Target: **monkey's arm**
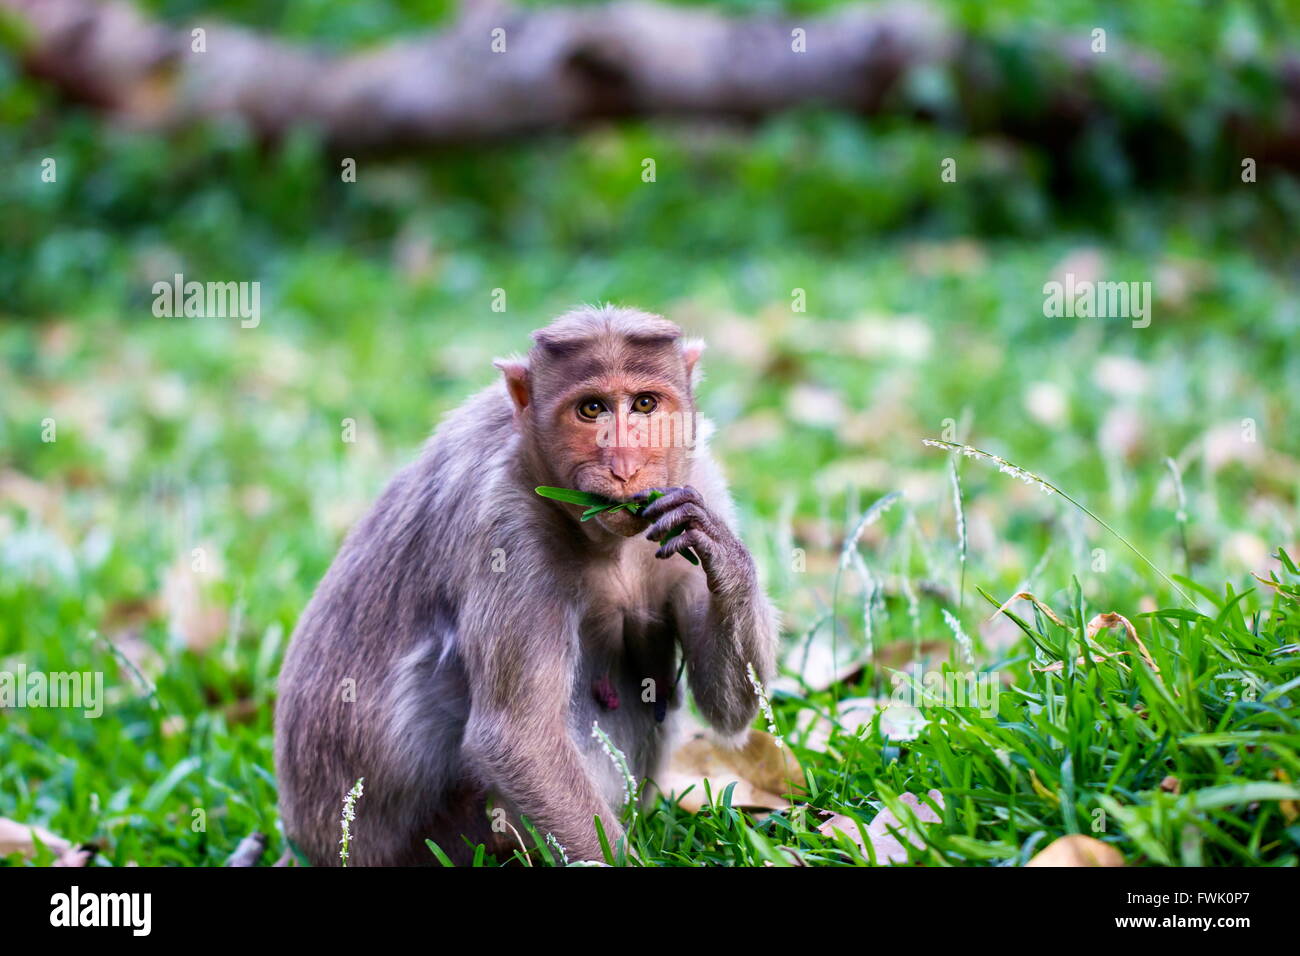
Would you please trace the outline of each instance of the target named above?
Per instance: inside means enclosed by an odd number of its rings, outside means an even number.
[[[657,541],[676,529],[682,532],[660,547],[655,556],[666,559],[689,546],[699,556],[704,573],[704,582],[695,571],[689,583],[675,595],[675,606],[692,692],[703,716],[719,731],[733,736],[746,730],[758,710],[758,699],[748,674],[749,664],[764,683],[774,675],[777,638],[776,614],[759,584],[751,554],[727,524],[706,506],[700,493],[690,486],[671,489],[644,509],[641,515],[652,523],[645,536]]]
[[[623,833],[616,814],[599,795],[573,739],[568,717],[575,668],[576,624],[566,612],[526,606],[515,613],[499,614],[500,608],[482,608],[470,619],[481,622],[478,633],[465,643],[479,652],[468,654],[473,698],[464,736],[464,750],[485,785],[528,817],[543,835],[549,832],[565,847],[570,859],[599,860],[603,857],[592,819],[597,813],[611,843]]]

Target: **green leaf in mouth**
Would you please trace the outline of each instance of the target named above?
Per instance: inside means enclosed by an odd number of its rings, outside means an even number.
[[[611,513],[621,510],[627,510],[637,515],[647,505],[663,495],[663,491],[651,490],[643,501],[616,501],[599,494],[551,486],[537,486],[534,491],[540,496],[567,503],[586,506],[580,520],[584,522],[602,513]],[[700,562],[691,549],[680,552],[691,564],[698,566]],[[681,528],[670,533],[659,541],[660,546],[681,533]]]
[[[569,503],[603,508],[616,504],[605,496],[577,490],[548,486],[538,486],[534,489],[537,495]]]

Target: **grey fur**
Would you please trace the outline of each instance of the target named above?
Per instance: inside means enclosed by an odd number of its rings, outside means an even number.
[[[554,483],[530,408],[519,409],[500,381],[467,401],[443,422],[415,462],[401,470],[349,536],[298,623],[280,675],[276,722],[276,761],[285,831],[316,865],[337,865],[343,797],[359,776],[367,780],[352,828],[350,865],[403,865],[435,862],[424,841],[431,838],[455,860],[467,860],[479,841],[503,859],[518,842],[509,827],[492,829],[487,803],[504,808],[516,828],[520,811],[565,847],[571,860],[601,858],[591,817],[598,813],[611,839],[616,839],[623,781],[590,733],[595,720],[627,756],[638,779],[655,777],[682,693],[672,687],[679,641],[686,654],[688,682],[703,716],[724,735],[742,735],[758,710],[746,664],[767,680],[773,674],[777,622],[747,552],[733,532],[733,506],[717,466],[703,447],[676,466],[682,479],[648,516],[686,508],[692,526],[673,543],[695,547],[705,566],[698,569],[641,536],[627,537],[576,519],[576,509],[537,497],[533,486]],[[544,362],[585,326],[604,341],[628,341],[628,332],[647,327],[653,337],[675,327],[656,317],[607,307],[573,312],[537,334],[528,373],[536,398],[545,399]],[[669,699],[668,719],[660,723],[642,695],[646,678]],[[620,703],[610,710],[590,689],[607,674]],[[356,681],[356,700],[343,699],[347,679]],[[689,362],[677,370],[689,396]]]

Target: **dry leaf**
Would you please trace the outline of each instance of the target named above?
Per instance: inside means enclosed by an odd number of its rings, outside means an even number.
[[[1098,443],[1109,455],[1125,460],[1131,460],[1137,457],[1145,444],[1145,422],[1141,414],[1129,404],[1114,405],[1106,412],[1099,430]]]
[[[1069,396],[1066,390],[1056,383],[1047,381],[1037,381],[1030,384],[1025,392],[1023,401],[1028,414],[1038,422],[1049,427],[1059,428],[1064,426],[1068,420],[1069,412]]]
[[[1030,592],[1021,590],[1009,598],[991,615],[989,620],[1006,611],[1015,600],[1026,600],[1030,602],[1046,615],[1054,623],[1062,627],[1069,627],[1047,604],[1043,602]]]
[[[879,315],[867,314],[855,318],[843,328],[836,328],[834,342],[826,344],[841,354],[870,359],[890,359],[902,362],[921,362],[930,355],[934,344],[934,334],[924,319],[913,315]],[[882,397],[886,400],[897,393],[894,389],[882,390]]]
[[[0,471],[0,502],[10,502],[40,518],[43,523],[49,525],[57,525],[62,503],[66,499],[58,490],[13,470]]]
[[[844,421],[847,413],[847,407],[841,395],[837,392],[824,386],[799,382],[788,391],[786,403],[786,414],[794,422],[811,427],[833,427]]]
[[[36,849],[33,833],[53,854],[60,856],[73,848],[68,841],[38,826],[23,824],[7,818],[0,818],[0,858],[19,852],[25,858],[35,857]]]
[[[782,794],[803,789],[803,771],[787,747],[778,746],[775,738],[763,731],[751,729],[744,747],[733,749],[704,731],[692,732],[673,749],[668,766],[656,782],[664,795],[681,795],[680,806],[689,812],[698,812],[705,804],[703,780],[707,779],[716,798],[731,782],[736,784],[732,799],[732,806],[781,810],[790,803]]]
[[[1059,804],[1059,799],[1057,795],[1043,785],[1037,776],[1036,771],[1030,768],[1030,780],[1032,788],[1039,796],[1050,801],[1054,804]]]
[[[1255,466],[1262,462],[1265,452],[1262,443],[1243,440],[1240,422],[1232,421],[1212,428],[1206,432],[1202,439],[1202,445],[1205,464],[1211,472],[1216,473],[1230,464],[1239,463],[1247,467]]]
[[[905,250],[908,262],[915,271],[925,276],[942,275],[969,275],[984,272],[988,258],[982,245],[974,239],[960,238],[955,240],[918,242],[909,244]]]
[[[1090,368],[1093,383],[1102,391],[1119,398],[1136,398],[1144,394],[1149,387],[1151,375],[1147,366],[1139,360],[1130,356],[1118,355],[1098,355],[1092,362]]]
[[[882,698],[845,698],[839,702],[839,725],[854,736],[862,727],[869,726],[877,711],[881,711],[880,733],[894,740],[914,740],[928,722],[917,708]],[[803,745],[812,750],[824,751],[829,745],[834,723],[816,710],[804,707],[795,716],[795,727],[798,732],[790,734],[793,739],[802,739]]]
[[[233,725],[254,723],[263,710],[263,705],[250,698],[241,698],[224,706],[222,711],[228,723]]]
[[[149,622],[163,615],[163,608],[160,599],[153,597],[134,597],[113,602],[105,611],[102,620],[102,629],[106,632],[111,633],[122,630],[142,630]]]
[[[832,645],[828,636],[794,646],[787,654],[782,663],[783,669],[801,675],[802,683],[797,677],[781,676],[771,683],[771,688],[801,695],[805,686],[814,691],[827,690],[837,684],[852,683],[860,676],[871,656],[871,650],[844,646],[836,647],[835,662],[836,666],[832,668]],[[877,649],[873,658],[876,664],[894,670],[903,670],[909,665],[928,658],[947,657],[953,643],[946,639],[925,639],[918,644],[911,640],[893,641]]]
[[[1158,679],[1161,672],[1139,637],[1133,624],[1124,616],[1115,612],[1108,612],[1095,616],[1088,624],[1086,630],[1086,638],[1091,641],[1101,630],[1122,626],[1128,634],[1131,640],[1137,644],[1143,658]]]
[[[1078,834],[1060,837],[1034,856],[1025,866],[1032,867],[1121,867],[1125,865],[1122,855],[1112,846],[1094,838]]]
[[[765,409],[754,413],[731,423],[719,432],[719,444],[729,450],[742,451],[773,444],[781,439],[784,434],[785,423],[781,416],[773,411]]]
[[[1091,640],[1103,629],[1123,626],[1135,643],[1138,639],[1134,625],[1124,616],[1115,612],[1108,612],[1097,615],[1089,621],[1086,630],[1087,638]]]
[[[1279,808],[1288,824],[1295,822],[1300,815],[1300,801],[1287,799],[1279,801]],[[1286,772],[1280,768],[1275,769],[1275,777],[1284,783],[1290,783],[1290,778]]]
[[[184,716],[173,714],[164,718],[160,726],[161,733],[164,738],[170,738],[185,733],[188,729],[188,722]]]
[[[906,863],[908,859],[907,849],[895,834],[890,832],[891,828],[904,836],[909,844],[920,850],[925,844],[913,833],[914,827],[901,822],[887,806],[880,811],[867,827],[867,838],[873,848],[877,864],[896,863]],[[819,827],[819,832],[827,836],[838,830],[847,836],[865,852],[861,829],[853,819],[837,813]],[[900,802],[909,807],[919,823],[940,823],[940,818],[935,809],[914,794],[904,793],[899,796]],[[940,790],[931,789],[926,794],[941,810],[945,806]]]
[[[851,680],[864,667],[862,655],[854,648],[843,646],[838,647],[833,659],[830,639],[815,638],[810,643],[793,647],[783,661],[782,668],[803,678],[781,675],[771,682],[769,690],[784,691],[802,695],[805,686],[814,691],[825,690],[836,684]]]
[[[137,597],[112,603],[105,612],[102,621],[103,632],[132,668],[150,679],[156,679],[164,669],[165,663],[161,654],[143,638],[144,632],[151,620],[163,616],[164,610],[160,599]]]
[[[1297,596],[1282,589],[1281,582],[1275,580],[1263,578],[1258,574],[1252,571],[1251,574],[1256,580],[1272,589],[1275,594],[1291,600],[1294,602],[1298,601]]]
[[[926,639],[918,643],[910,640],[900,640],[891,642],[882,646],[876,650],[873,659],[878,665],[895,670],[901,670],[911,663],[928,658],[942,657],[947,659],[952,647],[952,641],[948,639]]]
[[[209,601],[204,594],[202,586],[205,574],[194,569],[192,553],[182,553],[165,573],[162,591],[162,601],[167,611],[171,633],[181,636],[186,647],[200,653],[210,648],[227,633],[228,617],[226,609]],[[214,568],[209,574],[219,578],[220,570]],[[215,549],[205,548],[201,550],[214,555]]]

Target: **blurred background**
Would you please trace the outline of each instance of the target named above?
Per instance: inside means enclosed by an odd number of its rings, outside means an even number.
[[[1101,515],[1167,572],[1244,588],[1297,544],[1300,194],[1295,46],[1300,7],[1290,2],[1083,3],[1070,0],[939,0],[923,8],[951,43],[893,70],[868,104],[798,104],[792,109],[639,109],[623,92],[610,110],[502,135],[357,136],[247,109],[151,122],[168,89],[96,96],[95,57],[67,52],[63,68],[35,67],[22,3],[4,3],[0,64],[0,665],[108,671],[112,719],[70,722],[53,711],[8,714],[0,742],[0,815],[56,820],[63,832],[94,832],[113,807],[133,820],[118,836],[117,858],[193,863],[255,828],[275,831],[269,756],[274,673],[294,622],[350,525],[450,408],[495,379],[491,358],[527,347],[529,332],[572,304],[610,300],[662,313],[708,341],[702,398],[754,552],[783,616],[789,686],[825,684],[828,609],[837,602],[840,667],[892,642],[951,641],[943,610],[957,613],[986,655],[1013,641],[974,586],[1003,600],[1022,589],[1060,605],[1076,577],[1089,602],[1134,614],[1172,601],[1168,588],[1115,540],[1061,501],[973,459],[960,462],[966,529],[965,591],[947,453],[921,444],[926,436],[971,443],[1047,478]],[[442,0],[137,0],[134,12],[187,38],[191,24],[239,26],[269,40],[340,56],[451,27],[459,12]],[[177,272],[189,279],[261,282],[261,325],[244,330],[237,319],[156,317],[152,284]],[[1065,277],[1152,283],[1151,322],[1044,316],[1044,284]],[[674,6],[787,24],[843,14],[846,3],[733,1]],[[873,500],[895,490],[904,498],[862,534],[860,561],[832,597],[845,536]],[[206,834],[167,827],[186,799],[223,808]],[[554,4],[519,3],[510,16],[545,14]]]

